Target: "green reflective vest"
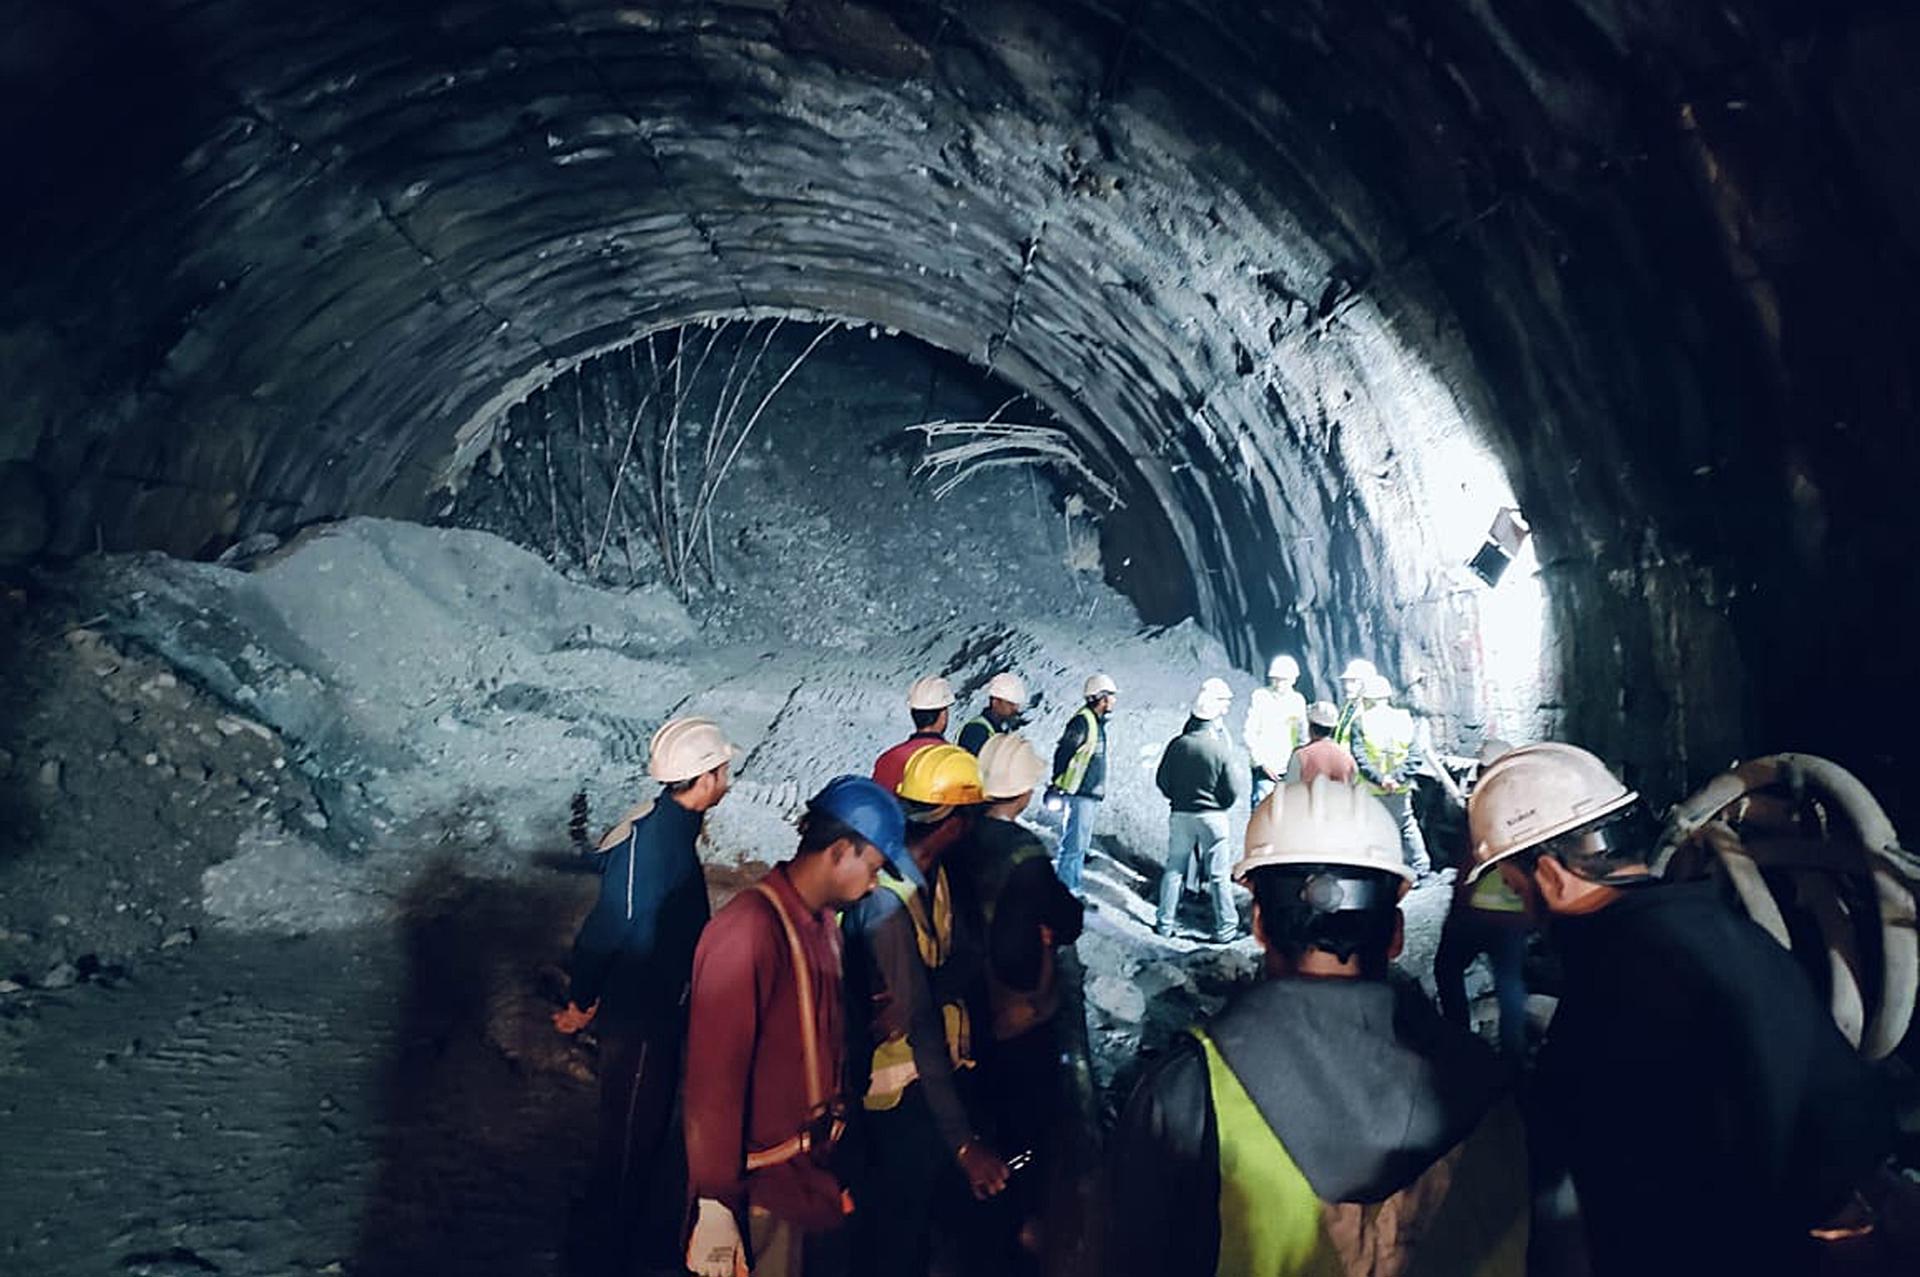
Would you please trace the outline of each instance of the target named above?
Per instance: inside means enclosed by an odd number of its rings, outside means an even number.
[[[1337,744],[1346,745],[1351,741],[1354,725],[1360,713],[1360,702],[1357,698],[1343,703],[1332,738]]]
[[[1070,758],[1064,770],[1054,778],[1053,787],[1065,793],[1075,793],[1084,779],[1088,768],[1099,749],[1101,726],[1099,717],[1091,707],[1083,706],[1074,716],[1086,719],[1086,733],[1084,741]]]
[[[1205,1030],[1192,1030],[1204,1051],[1218,1140],[1220,1185],[1218,1277],[1340,1277],[1391,1271],[1407,1277],[1523,1277],[1527,1245],[1529,1200],[1524,1140],[1516,1106],[1505,1100],[1490,1110],[1473,1133],[1399,1193],[1377,1203],[1322,1203]]]
[[[1414,741],[1414,720],[1408,711],[1385,704],[1378,704],[1364,711],[1355,722],[1355,742],[1368,768],[1378,775],[1391,776],[1404,766],[1411,754]],[[1406,789],[1406,783],[1394,789],[1372,783],[1363,772],[1361,779],[1371,793],[1378,795]]]

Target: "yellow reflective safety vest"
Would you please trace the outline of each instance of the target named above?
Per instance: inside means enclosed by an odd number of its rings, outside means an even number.
[[[1405,764],[1412,751],[1414,740],[1414,721],[1409,711],[1381,703],[1363,711],[1357,719],[1354,743],[1357,747],[1358,758],[1379,775],[1391,775]],[[1363,771],[1359,778],[1370,793],[1377,795],[1399,791],[1372,783]]]
[[[1360,1274],[1393,1273],[1406,1277],[1521,1277],[1525,1272],[1529,1201],[1524,1136],[1516,1105],[1505,1099],[1488,1112],[1476,1130],[1411,1184],[1379,1203],[1322,1202],[1207,1033],[1195,1028],[1206,1062],[1219,1149],[1220,1233],[1216,1277],[1356,1277]]]
[[[1074,717],[1086,719],[1086,732],[1084,741],[1070,757],[1065,768],[1053,781],[1053,788],[1068,794],[1077,793],[1091,763],[1099,749],[1102,727],[1099,717],[1090,706],[1082,706]]]
[[[1471,890],[1468,902],[1470,908],[1486,912],[1520,914],[1525,912],[1525,903],[1506,883],[1497,872],[1489,871]]]
[[[936,870],[931,918],[914,884],[889,873],[882,873],[878,887],[889,891],[901,901],[914,926],[919,955],[930,974],[943,965],[952,954],[952,896],[945,866]],[[896,1107],[907,1087],[919,1077],[908,1036],[904,1030],[892,1033],[874,1048],[868,1090],[863,1102],[868,1110],[883,1111]],[[955,1070],[973,1067],[970,1017],[964,1002],[944,1003],[940,1009],[950,1059]]]
[[[1332,738],[1337,744],[1346,745],[1351,742],[1355,723],[1360,713],[1360,703],[1358,699],[1345,701],[1342,705]]]

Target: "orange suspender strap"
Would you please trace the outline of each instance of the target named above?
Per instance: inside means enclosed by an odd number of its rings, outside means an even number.
[[[819,1115],[827,1106],[826,1089],[821,1067],[811,976],[811,965],[804,952],[800,938],[786,907],[776,891],[762,879],[753,886],[772,905],[788,941],[800,1013],[803,1062],[810,1115]],[[810,1150],[812,1141],[810,1128],[769,1149],[746,1152],[746,1169],[752,1171],[783,1163]]]

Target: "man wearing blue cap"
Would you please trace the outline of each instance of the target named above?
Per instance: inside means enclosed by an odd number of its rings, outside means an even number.
[[[868,777],[842,776],[829,783],[808,803],[797,852],[719,910],[702,936],[694,956],[684,1106],[689,1178],[697,1212],[686,1254],[687,1268],[704,1277],[833,1277],[845,1264],[844,1218],[852,1206],[831,1165],[833,1147],[844,1127],[842,969],[836,912],[871,892],[883,863],[904,858],[904,817],[896,799]]]

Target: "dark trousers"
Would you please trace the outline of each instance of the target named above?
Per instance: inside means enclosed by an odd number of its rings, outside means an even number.
[[[1528,932],[1516,915],[1491,913],[1462,905],[1448,913],[1434,960],[1434,978],[1443,1017],[1463,1027],[1471,1026],[1465,988],[1465,973],[1475,956],[1485,953],[1489,960],[1499,1014],[1499,1039],[1502,1052],[1516,1062],[1524,1057],[1526,1045],[1525,1014],[1527,991],[1523,972]]]
[[[1023,1152],[1032,1154],[1029,1164],[1015,1172],[1004,1192],[984,1205],[985,1227],[979,1241],[992,1262],[987,1272],[1038,1273],[1039,1257],[1021,1244],[1021,1233],[1031,1227],[1034,1237],[1047,1218],[1046,1188],[1055,1170],[1055,1131],[1063,1105],[1060,1048],[1056,1024],[1048,1021],[1012,1039],[994,1042],[983,1057],[979,1073],[979,1094],[993,1148],[1007,1160]]]
[[[919,1083],[909,1085],[894,1109],[861,1113],[860,1166],[853,1190],[855,1209],[852,1219],[853,1277],[923,1277],[928,1272],[936,1223],[946,1232],[973,1202],[952,1150],[941,1138]]]
[[[583,1200],[569,1258],[569,1270],[579,1277],[627,1277],[661,1269],[682,1271],[681,1234],[685,1210],[685,1154],[677,1108],[684,1033],[677,1027],[611,1025],[601,1029],[599,1135],[592,1179]]]

